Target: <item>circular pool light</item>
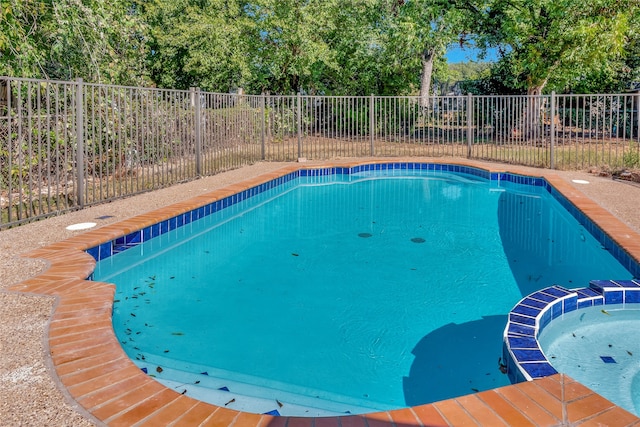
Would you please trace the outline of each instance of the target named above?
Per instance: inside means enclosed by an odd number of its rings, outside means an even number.
[[[79,223],[67,226],[66,229],[72,231],[83,230],[91,228],[96,226],[97,224],[93,222],[88,222],[84,223]]]
[[[573,183],[580,184],[589,184],[589,181],[584,180],[580,179],[576,179],[572,180]]]

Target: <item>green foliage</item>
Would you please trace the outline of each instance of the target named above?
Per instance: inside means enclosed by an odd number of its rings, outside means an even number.
[[[623,155],[623,163],[625,167],[630,168],[640,168],[640,150],[637,143],[630,142],[628,149]]]
[[[156,86],[185,89],[196,85],[207,91],[228,92],[240,87],[251,93],[268,92],[286,94],[376,95],[430,94],[432,81],[441,93],[450,92],[458,81],[463,92],[483,93],[598,92],[621,92],[640,80],[640,3],[636,0],[440,0],[302,0],[2,0],[0,4],[0,75],[68,80],[81,77],[90,82]],[[443,55],[451,44],[467,45],[472,39],[476,45],[499,48],[502,60],[491,71],[462,69],[447,65]]]
[[[69,80],[80,77],[93,82],[128,84],[142,84],[146,82],[145,63],[145,40],[146,26],[137,12],[135,2],[124,0],[7,0],[0,4],[0,53],[4,59],[0,64],[0,74],[5,75]]]
[[[561,91],[572,81],[591,72],[604,71],[623,56],[627,38],[630,32],[630,21],[639,11],[640,6],[636,0],[601,0],[590,2],[579,0],[541,0],[529,1],[493,0],[485,13],[483,23],[483,40],[487,46],[499,46],[502,50],[504,66],[514,78],[513,87],[525,89],[531,94],[540,94],[544,89]]]
[[[443,69],[434,76],[434,83],[438,88],[438,92],[443,95],[447,94],[451,92],[456,92],[461,94],[476,93],[472,88],[475,83],[487,78],[491,75],[492,64],[487,62],[468,62],[464,63],[447,64]]]
[[[145,6],[145,16],[150,26],[149,59],[153,80],[161,87],[184,89],[194,86],[200,86],[203,90],[227,92],[232,89],[245,86],[249,82],[251,57],[256,53],[252,50],[257,35],[254,24],[248,18],[245,12],[246,2],[230,0],[213,0],[209,1],[189,0],[157,0]]]

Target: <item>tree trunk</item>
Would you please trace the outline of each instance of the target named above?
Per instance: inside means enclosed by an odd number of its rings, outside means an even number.
[[[420,98],[419,103],[421,108],[427,108],[429,104],[430,88],[433,69],[433,65],[434,49],[425,49],[421,55],[422,71],[421,75]]]
[[[526,141],[530,141],[542,137],[543,133],[541,117],[544,106],[543,98],[541,97],[543,88],[546,84],[546,80],[536,86],[530,86],[527,90],[527,105],[521,129],[522,129],[522,135]]]

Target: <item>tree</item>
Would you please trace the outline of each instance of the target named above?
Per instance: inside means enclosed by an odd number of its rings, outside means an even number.
[[[450,44],[457,41],[461,44],[467,43],[466,36],[467,30],[476,12],[476,6],[466,0],[413,0],[409,1],[397,1],[401,5],[398,9],[395,27],[395,35],[392,46],[399,52],[404,52],[404,56],[419,60],[420,74],[420,106],[427,107],[430,93],[435,60],[442,58]]]
[[[192,86],[198,86],[206,90],[217,91],[224,91],[243,86],[251,81],[251,58],[255,53],[250,49],[258,36],[252,22],[245,13],[247,2],[231,0],[158,0],[145,6],[145,16],[151,27],[150,50],[149,58],[152,76],[158,85],[171,88],[186,89]]]
[[[325,92],[342,95],[398,95],[412,93],[418,81],[416,71],[417,61],[413,54],[397,50],[393,42],[397,34],[392,19],[397,16],[398,0],[389,1],[371,0],[356,0],[342,3],[335,11],[333,18],[336,23],[326,35],[326,41],[329,47],[334,53],[333,57],[337,66],[325,67],[320,75],[320,81]]]
[[[136,11],[136,3],[124,0],[94,0],[90,1],[72,0],[12,0],[2,3],[0,25],[0,51],[5,59],[0,65],[0,73],[10,75],[68,80],[81,77],[88,81],[127,84],[138,84],[145,81],[145,35],[146,27]]]
[[[319,78],[324,70],[337,68],[335,53],[330,47],[327,41],[328,35],[335,30],[335,18],[341,5],[338,0],[306,0],[257,0],[248,7],[249,15],[254,19],[259,37],[259,45],[255,52],[255,80],[260,89],[274,91],[280,93],[294,93],[302,91],[314,92]]]
[[[563,88],[570,81],[586,73],[604,69],[623,55],[626,38],[630,30],[629,21],[636,13],[640,13],[637,0],[602,0],[586,2],[582,0],[494,0],[484,11],[483,28],[483,39],[486,46],[496,46],[501,50],[504,63],[516,78],[517,85],[526,90],[529,95],[540,95],[546,87]]]

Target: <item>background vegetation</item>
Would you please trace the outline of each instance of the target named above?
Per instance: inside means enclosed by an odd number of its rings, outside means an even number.
[[[640,2],[634,0],[410,0],[0,0],[0,75],[68,80],[80,77],[90,82],[153,86],[184,89],[195,85],[205,90],[226,92],[241,88],[250,93],[297,93],[333,95],[395,95],[464,92],[483,94],[521,93],[538,94],[554,90],[559,93],[620,92],[640,83]],[[453,44],[498,52],[497,60],[490,63],[448,64],[443,56]]]

